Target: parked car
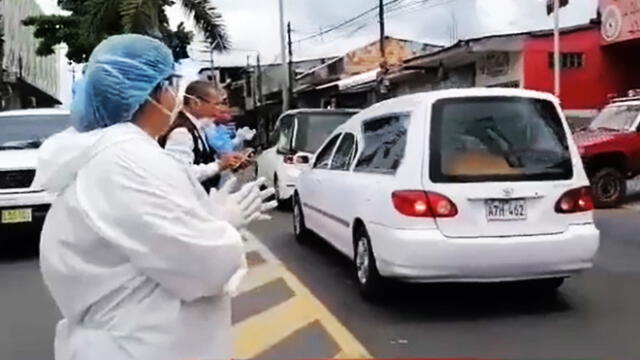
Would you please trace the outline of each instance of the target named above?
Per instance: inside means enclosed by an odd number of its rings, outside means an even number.
[[[577,150],[556,98],[548,94],[514,89],[466,89],[439,91],[407,96],[386,101],[361,112],[335,131],[318,151],[311,165],[299,178],[294,196],[293,226],[296,239],[300,242],[309,241],[311,231],[319,235],[355,262],[357,283],[363,295],[370,296],[380,293],[384,277],[416,282],[479,282],[530,281],[543,289],[557,289],[566,278],[590,267],[599,245],[599,233],[594,224],[589,184]]]
[[[619,99],[606,106],[589,126],[575,133],[574,138],[577,144],[592,185],[596,206],[604,208],[616,207],[622,202],[626,194],[626,181],[640,174],[640,97]]]
[[[38,235],[53,198],[41,189],[33,188],[32,184],[37,163],[37,150],[45,139],[51,135],[64,129],[69,126],[69,115],[68,111],[56,109],[32,109],[26,110],[0,112],[0,234],[6,234],[27,231]],[[39,243],[36,235],[32,244],[14,244],[16,245],[35,246]],[[3,235],[3,247],[9,246]],[[25,240],[20,236],[19,241]]]
[[[343,109],[336,110],[316,109],[302,109],[285,112],[278,120],[270,137],[269,148],[262,153],[257,159],[258,175],[267,178],[276,191],[276,198],[281,207],[290,204],[292,194],[295,188],[295,182],[301,171],[309,162],[311,157],[328,136],[340,125],[358,112],[357,110]]]

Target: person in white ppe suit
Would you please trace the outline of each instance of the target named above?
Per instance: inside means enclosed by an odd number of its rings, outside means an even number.
[[[157,145],[156,138],[167,129],[176,107],[172,52],[159,41],[140,35],[121,35],[108,38],[96,48],[90,58],[85,76],[77,86],[71,112],[74,127],[52,137],[42,145],[35,183],[57,196],[46,219],[41,238],[40,263],[44,280],[64,318],[57,326],[55,341],[55,360],[155,360],[230,359],[232,355],[230,290],[244,266],[243,244],[238,229],[259,218],[273,206],[262,202],[273,191],[259,192],[260,182],[244,185],[240,191],[231,194],[230,187],[207,194],[184,164],[170,156]]]

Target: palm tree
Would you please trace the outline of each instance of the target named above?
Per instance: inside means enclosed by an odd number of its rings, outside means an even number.
[[[168,19],[165,8],[175,4],[175,0],[89,0],[88,5],[91,10],[87,19],[90,25],[98,32],[105,32],[104,29],[121,28],[124,33],[138,33],[163,38],[170,31]],[[209,44],[217,50],[227,50],[230,46],[230,42],[221,16],[216,7],[210,4],[208,0],[178,0],[187,15],[192,18],[197,29],[202,33]],[[119,26],[114,26],[114,22],[119,22]]]
[[[186,50],[193,40],[193,33],[185,29],[184,24],[180,24],[177,30],[170,29],[166,8],[174,5],[178,1],[188,16],[192,18],[197,28],[204,36],[214,50],[223,51],[231,46],[220,12],[206,0],[58,0],[58,6],[71,14],[57,15],[40,15],[28,17],[22,21],[23,25],[35,27],[33,36],[39,40],[37,52],[38,56],[47,56],[55,53],[55,44],[66,43],[69,49],[66,57],[77,63],[85,62],[95,47],[108,36],[125,33],[137,33],[153,36],[165,42],[172,50],[175,58],[179,60],[188,56]]]

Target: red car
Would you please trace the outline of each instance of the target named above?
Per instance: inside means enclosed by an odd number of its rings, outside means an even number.
[[[616,99],[598,115],[588,127],[577,131],[574,135],[575,141],[579,148],[586,170],[591,182],[594,198],[598,207],[607,208],[618,206],[626,195],[626,185],[628,180],[640,174],[640,97]]]

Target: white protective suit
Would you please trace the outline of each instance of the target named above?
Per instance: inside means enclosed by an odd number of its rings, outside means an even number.
[[[243,247],[240,235],[232,226],[215,218],[210,201],[199,183],[181,163],[164,152],[153,139],[135,125],[126,123],[83,134],[69,130],[51,138],[42,146],[36,184],[58,195],[46,219],[41,240],[41,268],[45,281],[64,317],[57,327],[55,345],[55,360],[155,360],[230,359],[232,345],[229,282],[243,266]]]

